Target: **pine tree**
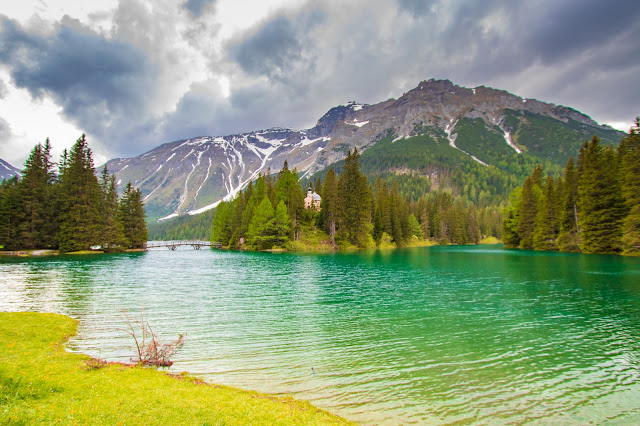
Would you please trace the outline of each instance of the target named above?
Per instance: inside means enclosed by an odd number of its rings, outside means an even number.
[[[636,119],[635,126],[630,129],[629,133],[621,142],[619,146],[622,180],[622,191],[628,212],[623,221],[622,228],[622,241],[623,254],[636,255],[640,254],[640,117]]]
[[[130,182],[126,186],[119,204],[118,213],[118,217],[121,222],[124,229],[124,237],[129,247],[134,249],[143,248],[148,239],[148,233],[146,225],[144,207],[142,194],[139,189],[133,188]]]
[[[231,234],[231,220],[232,210],[231,203],[223,201],[221,201],[216,208],[215,216],[214,216],[212,224],[212,231],[211,242],[218,242],[223,246],[227,246],[230,244]]]
[[[535,221],[538,211],[541,194],[541,190],[537,183],[537,176],[532,175],[526,179],[521,189],[520,196],[520,202],[517,208],[519,213],[517,228],[517,232],[520,238],[520,247],[527,249],[533,248],[533,237],[535,226]]]
[[[18,178],[15,176],[7,180],[3,181],[0,185],[0,244],[6,249],[11,250],[20,249],[18,238],[18,224],[24,220],[24,213],[22,209],[22,203],[18,186]]]
[[[287,208],[287,214],[291,219],[292,223],[290,227],[293,231],[293,237],[295,241],[299,238],[301,217],[304,210],[304,195],[301,188],[298,184],[298,177],[296,171],[290,171],[285,160],[282,170],[279,172],[277,181],[275,184],[275,202],[276,206],[282,200]]]
[[[261,202],[256,207],[247,232],[247,242],[255,248],[262,250],[271,248],[275,242],[275,236],[273,231],[274,211],[272,204],[267,195],[265,194]]]
[[[411,230],[411,234],[421,240],[424,238],[423,232],[419,222],[418,221],[414,214],[410,214],[408,220],[409,226]]]
[[[359,153],[355,147],[353,153],[349,150],[343,170],[339,177],[338,184],[338,197],[340,201],[338,218],[339,220],[339,230],[347,241],[352,244],[362,247],[367,245],[368,227],[371,221],[370,213],[371,211],[371,196],[366,177],[361,173],[359,163]]]
[[[272,230],[274,237],[274,244],[280,247],[284,247],[290,239],[289,236],[291,232],[291,223],[284,200],[281,200],[277,206],[274,213]]]
[[[100,240],[102,248],[108,250],[123,247],[126,243],[123,224],[118,217],[118,209],[119,203],[115,176],[108,173],[107,165],[105,164],[102,172],[100,181],[101,199],[100,212],[102,216],[102,223]]]
[[[477,244],[480,242],[481,236],[480,228],[478,218],[478,213],[476,208],[472,205],[468,206],[465,216],[467,227],[466,231],[467,237],[467,243],[472,244]]]
[[[100,203],[100,188],[95,173],[91,151],[87,144],[84,134],[75,143],[67,159],[63,157],[60,181],[61,208],[60,213],[61,220],[58,238],[60,250],[65,252],[88,249],[92,246],[100,243],[100,230],[102,219],[98,210]]]
[[[621,250],[621,223],[625,213],[625,207],[618,175],[619,171],[618,162],[613,149],[601,147],[598,138],[594,136],[592,140],[584,144],[581,150],[579,159],[578,204],[580,213],[579,222],[581,233],[581,250],[586,253],[614,253]]]
[[[559,250],[565,252],[576,252],[580,251],[580,234],[578,226],[578,216],[577,193],[578,176],[574,164],[573,158],[570,158],[565,168],[564,175],[564,184],[561,199],[559,219],[560,227],[557,242]]]
[[[383,226],[381,213],[379,208],[374,209],[374,219],[372,236],[377,247],[379,246],[382,240],[383,234]]]
[[[48,138],[44,146],[40,143],[33,149],[25,164],[21,179],[18,184],[22,206],[22,220],[16,224],[18,233],[16,245],[24,249],[47,248],[53,248],[55,244],[56,231],[53,201],[53,192],[52,188],[55,177],[53,170],[53,165],[50,159],[50,144]]]
[[[557,205],[553,178],[549,176],[543,190],[537,215],[535,220],[535,224],[533,238],[533,248],[536,250],[550,251],[557,250],[556,237],[555,229],[556,215],[557,215],[555,210]]]
[[[328,233],[332,244],[335,244],[335,239],[337,228],[338,204],[338,189],[336,175],[334,169],[330,168],[326,175],[321,196],[321,208],[320,221],[324,230]]]
[[[519,246],[521,238],[518,232],[518,227],[520,212],[519,213],[520,199],[520,188],[518,187],[513,190],[509,198],[509,204],[503,211],[502,234],[502,240],[506,247],[514,248]]]

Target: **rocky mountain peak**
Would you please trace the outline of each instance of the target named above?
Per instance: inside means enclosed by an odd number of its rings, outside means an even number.
[[[494,146],[501,146],[502,154],[523,155],[564,155],[565,150],[549,151],[544,134],[550,126],[557,130],[567,125],[567,133],[580,138],[602,128],[588,117],[573,109],[517,96],[506,91],[483,86],[472,88],[461,87],[448,80],[424,80],[397,99],[390,99],[377,104],[365,105],[353,101],[329,109],[310,130],[275,128],[228,136],[205,136],[165,144],[136,158],[109,161],[109,167],[123,184],[129,181],[142,189],[150,217],[164,217],[185,213],[194,214],[216,206],[220,200],[232,198],[260,173],[277,172],[286,160],[291,169],[295,168],[305,177],[345,158],[347,151],[356,147],[363,152],[391,134],[394,142],[422,135],[430,137],[484,167],[491,167],[491,158],[483,147],[489,139]]]

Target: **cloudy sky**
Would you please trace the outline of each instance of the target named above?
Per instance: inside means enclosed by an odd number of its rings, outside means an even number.
[[[329,108],[353,100],[372,104],[400,95],[428,78],[448,79],[467,88],[482,85],[503,89],[522,96],[574,107],[598,121],[627,131],[640,110],[640,9],[634,0],[600,0],[305,0],[0,0],[0,157],[20,168],[33,146],[50,136],[56,156],[85,132],[99,164],[112,157],[136,156],[165,142],[202,135],[225,135],[277,126],[298,128],[310,128]]]

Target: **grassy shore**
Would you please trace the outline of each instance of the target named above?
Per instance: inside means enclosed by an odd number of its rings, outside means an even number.
[[[100,365],[85,355],[73,354],[65,351],[64,342],[77,331],[77,322],[62,315],[33,313],[0,313],[0,424],[124,424],[196,424],[200,425],[209,424],[349,424],[345,420],[314,407],[310,403],[226,387],[206,384],[190,376],[174,376],[148,368],[123,366],[118,364]]]

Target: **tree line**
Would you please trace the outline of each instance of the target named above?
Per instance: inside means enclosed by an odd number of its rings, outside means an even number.
[[[561,177],[554,179],[550,176],[544,178],[542,168],[538,167],[525,181],[523,185],[512,192],[509,205],[504,212],[503,229],[503,240],[506,246],[540,250],[557,250],[566,252],[602,253],[640,255],[640,119],[636,119],[636,123],[616,148],[602,146],[596,136],[582,145],[576,162],[570,158]]]
[[[286,248],[291,241],[299,239],[302,232],[311,228],[325,231],[330,244],[341,246],[374,247],[383,244],[393,244],[400,247],[424,240],[435,240],[442,243],[477,244],[483,236],[483,231],[500,234],[500,212],[496,209],[478,209],[471,203],[455,198],[448,192],[422,195],[418,201],[412,201],[400,194],[396,182],[389,187],[380,177],[371,185],[360,169],[358,150],[349,151],[339,175],[331,167],[323,180],[315,180],[314,191],[321,195],[320,209],[304,209],[304,187],[300,185],[297,170],[289,170],[286,162],[278,175],[261,175],[233,200],[220,202],[213,219],[211,239],[231,248],[270,249],[275,247]]]
[[[127,184],[120,198],[118,194],[115,176],[108,173],[106,164],[99,179],[96,175],[91,151],[83,134],[68,153],[66,149],[59,163],[55,164],[51,159],[51,146],[48,138],[44,144],[36,145],[27,160],[21,178],[14,177],[0,184],[0,244],[7,250],[42,249],[56,249],[62,252],[84,250],[97,246],[108,251],[115,251],[127,248],[141,248],[147,240],[147,233],[142,195],[139,189],[132,187],[131,183]]]

